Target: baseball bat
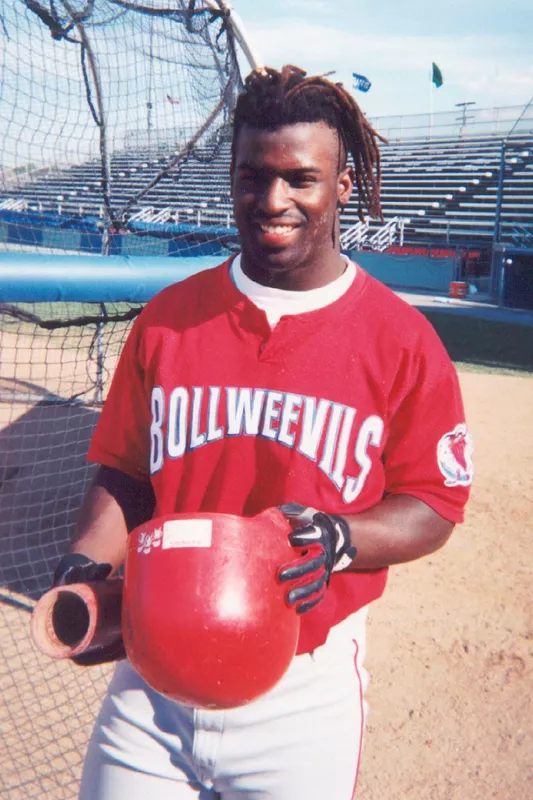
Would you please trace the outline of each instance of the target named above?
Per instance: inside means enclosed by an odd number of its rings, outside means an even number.
[[[32,614],[30,626],[31,637],[36,647],[44,654],[54,659],[69,659],[81,666],[88,666],[117,660],[126,657],[122,639],[122,600],[123,578],[115,577],[108,580],[57,586],[45,593],[37,603]]]

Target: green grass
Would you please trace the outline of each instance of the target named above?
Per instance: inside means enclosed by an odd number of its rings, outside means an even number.
[[[423,313],[436,329],[450,356],[457,366],[471,370],[522,374],[533,373],[533,326],[516,323],[508,323],[423,309]]]

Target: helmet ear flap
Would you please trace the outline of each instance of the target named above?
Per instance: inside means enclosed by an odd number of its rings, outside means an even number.
[[[174,515],[156,518],[135,529],[129,536],[124,578],[123,619],[123,636],[126,652],[134,667],[150,686],[171,699],[200,708],[229,708],[244,705],[270,690],[283,676],[295,654],[299,635],[299,615],[286,604],[286,588],[277,579],[279,566],[295,557],[289,541],[290,525],[279,509],[271,508],[254,517],[203,513]]]

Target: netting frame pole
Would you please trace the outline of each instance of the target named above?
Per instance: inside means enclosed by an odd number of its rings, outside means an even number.
[[[115,225],[111,204],[110,191],[111,178],[110,171],[110,160],[107,142],[107,134],[102,87],[96,58],[89,39],[82,21],[77,21],[75,26],[80,36],[82,68],[85,80],[87,100],[93,119],[99,130],[99,138],[101,166],[103,207],[104,214],[101,249],[101,255],[109,255],[111,242],[110,232]],[[88,61],[96,96],[97,112],[92,102],[89,82],[86,73],[86,69],[84,61],[84,54],[87,54]],[[76,20],[77,15],[68,0],[62,0],[63,5],[70,15],[72,19]]]
[[[206,5],[211,8],[216,9],[220,9],[224,14],[234,36],[251,68],[254,69],[264,66],[264,64],[255,48],[252,44],[243,24],[242,20],[238,14],[226,0],[206,0]]]
[[[94,399],[96,405],[103,405],[104,393],[105,354],[104,341],[104,329],[106,313],[105,305],[100,303],[102,321],[97,323],[96,330],[96,383]]]

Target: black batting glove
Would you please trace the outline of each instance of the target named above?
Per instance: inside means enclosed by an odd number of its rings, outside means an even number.
[[[83,554],[75,553],[69,553],[62,557],[55,570],[53,578],[53,587],[77,583],[87,583],[106,579],[112,571],[112,565],[108,563],[97,563]]]
[[[348,522],[339,515],[328,514],[296,503],[288,503],[278,507],[293,525],[293,530],[289,535],[289,540],[292,546],[302,551],[300,557],[292,563],[283,566],[277,575],[281,582],[290,582],[294,584],[287,593],[287,603],[295,606],[297,613],[305,613],[319,603],[323,598],[333,572],[342,570],[349,566],[355,558],[357,550],[351,543]]]

